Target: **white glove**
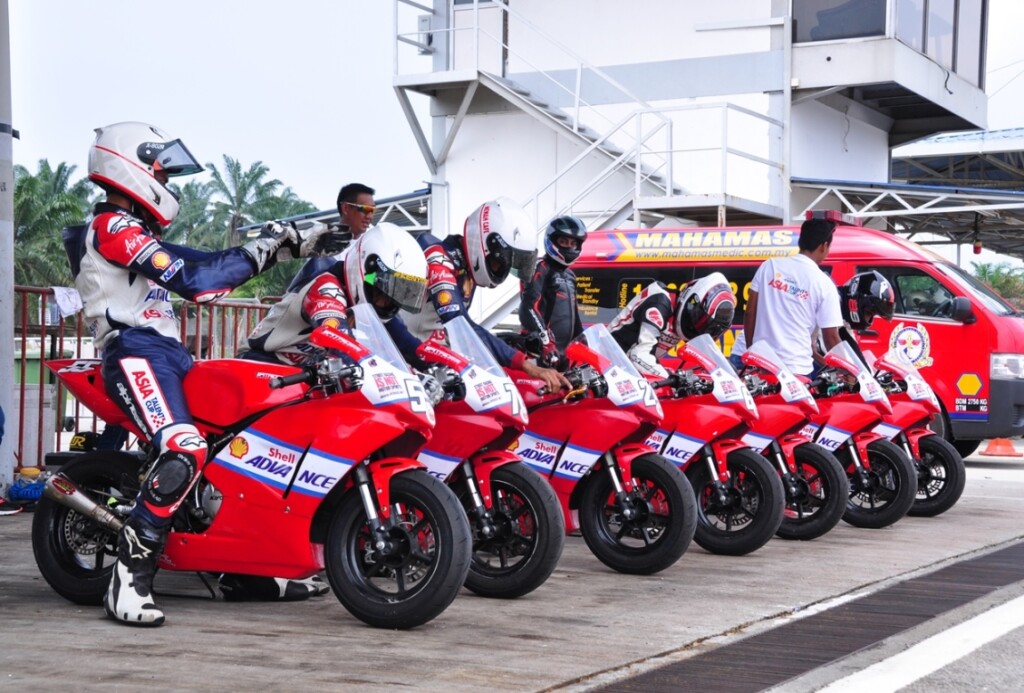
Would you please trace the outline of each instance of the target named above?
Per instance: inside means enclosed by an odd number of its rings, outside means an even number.
[[[291,252],[291,259],[308,257],[316,253],[319,239],[330,231],[328,225],[318,221],[300,221],[291,223],[288,229],[289,239],[286,244]]]
[[[418,375],[425,392],[427,396],[430,400],[432,405],[436,406],[441,401],[444,396],[444,389],[435,377],[429,374],[420,372]]]
[[[628,351],[627,354],[630,360],[644,376],[649,374],[661,379],[666,378],[668,374],[667,370],[659,364],[653,353],[649,346],[637,344]]]
[[[273,221],[265,223],[259,230],[255,238],[242,246],[242,250],[246,252],[253,260],[256,266],[256,274],[261,273],[273,267],[278,259],[291,259],[291,254],[286,250],[282,258],[281,249],[295,237],[295,232],[294,228]]]

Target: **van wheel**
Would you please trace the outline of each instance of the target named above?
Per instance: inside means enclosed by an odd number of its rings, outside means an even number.
[[[982,441],[978,440],[953,440],[950,441],[953,446],[963,459],[974,453],[978,448]]]

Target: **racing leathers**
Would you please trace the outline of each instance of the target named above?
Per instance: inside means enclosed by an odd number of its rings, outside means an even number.
[[[522,298],[519,310],[519,319],[525,333],[538,335],[542,345],[543,356],[549,359],[556,354],[563,354],[569,343],[582,333],[576,299],[576,277],[571,269],[544,257],[538,263],[531,279],[524,283]]]
[[[342,279],[344,275],[343,260],[339,259],[331,265],[325,265],[322,258],[311,258],[292,281],[285,295],[256,327],[247,340],[251,351],[241,354],[242,358],[276,361],[298,366],[311,357],[325,353],[324,349],[311,343],[308,339],[314,328],[325,325],[347,332],[346,312],[351,303]],[[421,341],[413,336],[400,318],[396,316],[383,322],[387,331],[408,363],[418,368],[426,366],[415,352]]]
[[[468,312],[476,286],[469,273],[461,235],[450,235],[442,241],[426,232],[416,239],[426,254],[428,269],[427,291],[434,310],[425,309],[418,314],[409,317],[409,329],[418,338],[424,340],[436,334],[442,341],[446,338],[442,325],[460,316],[464,316],[502,366],[522,369],[527,355],[514,349],[472,320]]]
[[[273,241],[263,238],[238,247],[212,253],[166,243],[153,236],[142,221],[127,210],[108,202],[99,202],[84,226],[67,229],[65,243],[77,289],[83,300],[85,322],[102,357],[102,373],[108,393],[159,449],[157,460],[142,486],[133,513],[158,535],[166,527],[206,460],[207,448],[187,409],[182,383],[194,360],[180,340],[180,326],[171,302],[172,293],[201,304],[221,297],[273,263],[278,250],[285,242],[284,235]]]
[[[678,339],[673,328],[675,293],[669,292],[662,282],[654,282],[645,288],[624,307],[608,326],[608,330],[642,374],[650,374],[659,378],[667,377],[668,373],[657,361],[678,344]]]

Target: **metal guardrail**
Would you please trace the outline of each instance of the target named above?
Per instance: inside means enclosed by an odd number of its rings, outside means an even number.
[[[103,426],[87,408],[71,396],[46,366],[46,361],[59,358],[97,358],[91,337],[87,333],[80,313],[64,318],[56,309],[53,289],[15,286],[14,333],[15,341],[14,356],[15,390],[13,397],[15,412],[6,412],[6,435],[14,438],[15,469],[41,466],[47,452],[66,450],[73,432],[96,431]],[[249,299],[226,299],[210,304],[200,305],[184,301],[177,302],[181,339],[197,359],[231,358],[246,346],[246,338],[277,298],[260,301]]]

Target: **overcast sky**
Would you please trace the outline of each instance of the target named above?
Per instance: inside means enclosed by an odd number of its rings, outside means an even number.
[[[322,210],[333,207],[339,185],[356,179],[377,188],[379,198],[422,189],[428,173],[391,86],[393,71],[392,2],[385,0],[351,1],[189,0],[161,3],[133,0],[9,0],[13,121],[22,138],[13,142],[14,162],[35,171],[41,158],[77,165],[77,174],[84,177],[93,128],[126,119],[149,122],[184,140],[199,161],[219,163],[226,153],[246,165],[262,160],[274,176]],[[989,53],[989,129],[1024,126],[1024,44],[1019,35],[1024,22],[1024,1],[990,0]]]

